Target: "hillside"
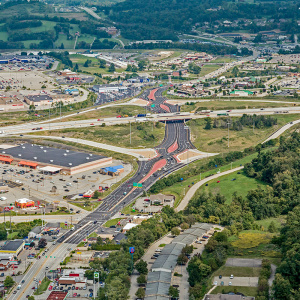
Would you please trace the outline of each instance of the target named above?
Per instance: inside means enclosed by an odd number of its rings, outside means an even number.
[[[98,48],[112,48],[119,43],[111,40],[111,37],[105,30],[97,29],[108,25],[93,19],[83,11],[77,8],[70,12],[58,12],[53,6],[41,2],[13,1],[0,6],[0,17],[1,21],[0,28],[0,49],[51,49],[56,48],[65,49],[74,49],[74,47],[84,49],[90,49],[90,44],[94,42]]]

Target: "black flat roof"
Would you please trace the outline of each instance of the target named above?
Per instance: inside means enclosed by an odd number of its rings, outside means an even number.
[[[12,240],[14,241],[9,241],[0,249],[3,250],[12,251],[16,251],[24,242],[23,240]]]
[[[51,97],[48,95],[30,95],[26,97],[31,101],[36,102],[44,101],[46,100],[51,101],[53,100],[52,97]]]
[[[99,160],[105,158],[105,156],[90,154],[82,152],[78,152],[70,150],[54,148],[50,147],[31,144],[26,143],[15,147],[0,150],[0,154],[5,154],[10,155],[15,158],[19,160],[28,160],[34,162],[52,165],[54,165],[71,168],[90,162]]]

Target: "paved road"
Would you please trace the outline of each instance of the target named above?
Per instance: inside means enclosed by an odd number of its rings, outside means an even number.
[[[120,186],[104,199],[99,207],[88,215],[75,225],[75,230],[68,232],[57,240],[58,244],[52,252],[53,256],[57,257],[62,253],[68,254],[67,248],[71,245],[75,246],[92,232],[99,230],[100,225],[104,223],[112,217],[124,207],[130,203],[144,192],[158,179],[184,166],[184,163],[180,163],[172,156],[185,150],[194,148],[189,137],[189,128],[184,126],[183,120],[178,120],[174,121],[166,121],[165,132],[165,137],[163,141],[159,146],[155,148],[158,154],[155,158],[145,161],[138,161],[139,166],[138,170],[134,176]],[[8,299],[22,299],[20,295],[25,295],[29,294],[31,285],[34,277],[41,278],[44,276],[44,270],[43,268],[45,264],[50,264],[52,268],[56,266],[50,263],[50,258],[43,257],[43,261],[37,261],[29,271],[34,274],[17,295],[12,296]],[[154,110],[159,111],[176,111],[180,108],[165,103],[166,99],[162,95],[163,89],[159,89],[153,100],[155,106]],[[133,182],[139,182],[143,184],[143,188],[137,188],[133,187]]]
[[[207,182],[222,176],[235,172],[244,168],[245,167],[241,166],[221,173],[210,176],[198,182],[191,187],[188,191],[185,196],[176,209],[176,211],[180,211],[185,209],[185,208],[188,204],[190,200],[201,186]]]

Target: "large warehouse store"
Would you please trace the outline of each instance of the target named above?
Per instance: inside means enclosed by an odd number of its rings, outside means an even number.
[[[44,146],[32,144],[22,144],[20,145],[0,145],[0,162],[7,164],[16,164],[25,168],[38,169],[44,172],[52,173],[52,174],[61,172],[63,173],[72,175],[81,172],[103,167],[112,163],[112,157],[106,157],[98,155],[81,152],[78,152],[64,149],[60,149]]]

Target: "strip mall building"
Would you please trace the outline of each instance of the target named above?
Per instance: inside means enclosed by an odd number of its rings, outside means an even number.
[[[26,168],[35,169],[40,169],[42,172],[50,174],[61,173],[73,175],[82,172],[110,165],[112,162],[112,157],[107,157],[88,153],[73,151],[66,149],[60,149],[44,146],[32,144],[22,144],[20,145],[0,145],[0,162],[7,164],[18,165]]]

